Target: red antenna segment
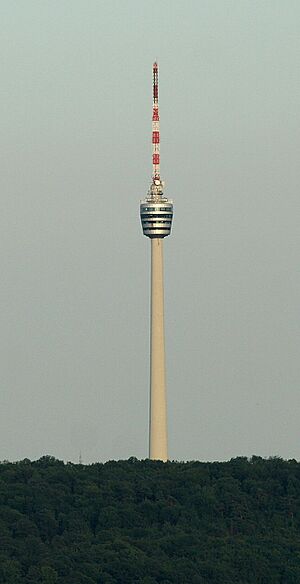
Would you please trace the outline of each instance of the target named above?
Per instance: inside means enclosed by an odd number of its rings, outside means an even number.
[[[158,66],[157,62],[154,62],[153,67],[153,102],[152,125],[152,158],[153,170],[152,175],[153,183],[157,185],[156,181],[160,181],[160,134],[159,115],[158,92]]]

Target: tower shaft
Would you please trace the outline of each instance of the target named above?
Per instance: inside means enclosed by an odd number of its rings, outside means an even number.
[[[163,262],[163,239],[159,238],[151,238],[151,336],[150,379],[150,410],[149,433],[149,455],[150,459],[158,459],[166,462],[168,458],[167,439],[167,413],[166,394],[165,371],[165,354],[164,331],[164,295]]]

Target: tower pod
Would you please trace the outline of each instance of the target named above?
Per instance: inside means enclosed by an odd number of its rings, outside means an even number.
[[[173,202],[163,197],[155,199],[151,197],[141,202],[140,207],[140,212],[142,227],[144,235],[153,238],[163,238],[169,235],[171,231],[172,220],[173,216]]]

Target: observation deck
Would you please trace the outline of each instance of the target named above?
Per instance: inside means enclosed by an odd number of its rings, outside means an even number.
[[[170,235],[173,215],[173,201],[166,198],[161,194],[156,194],[150,191],[145,200],[141,201],[140,206],[140,214],[142,227],[144,235],[151,238],[163,238]]]
[[[144,235],[153,238],[163,238],[169,235],[171,231],[172,220],[173,216],[173,202],[165,198],[161,198],[159,201],[149,198],[141,202],[140,207],[140,212],[142,227]]]

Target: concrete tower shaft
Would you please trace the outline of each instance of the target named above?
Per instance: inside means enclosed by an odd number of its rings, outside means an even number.
[[[149,459],[167,461],[168,457],[167,424],[167,407],[166,390],[165,367],[164,315],[164,286],[163,263],[163,240],[159,238],[153,238],[151,241],[151,324],[150,371],[150,405],[149,428]]]

